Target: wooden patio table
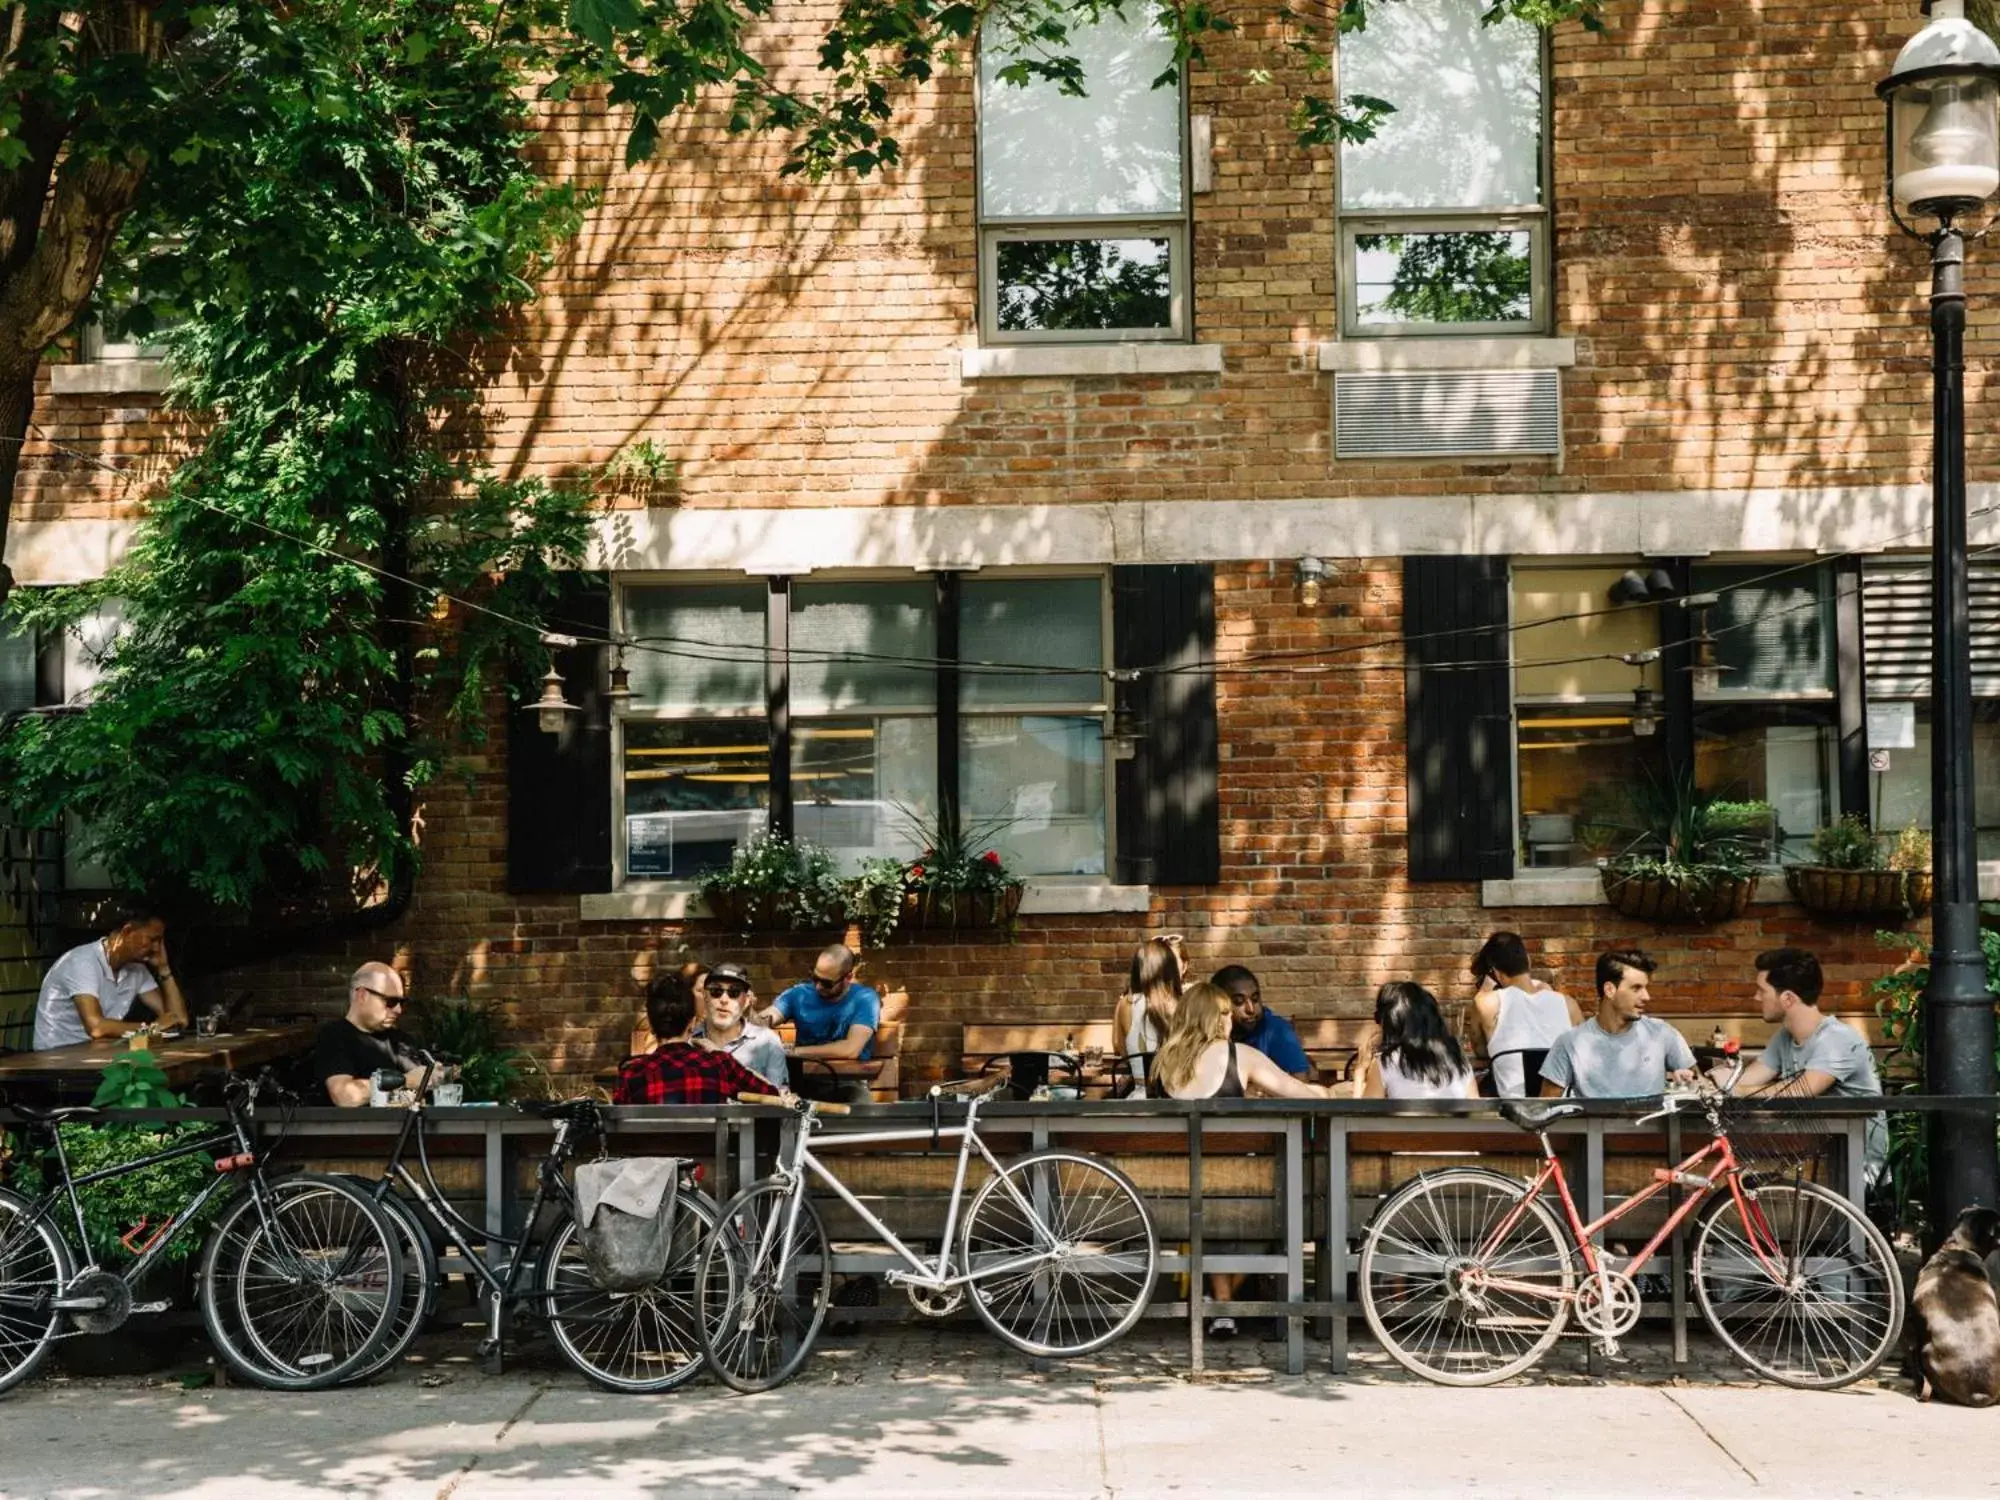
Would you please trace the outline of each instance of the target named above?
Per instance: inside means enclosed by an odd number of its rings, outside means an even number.
[[[317,1028],[311,1021],[278,1026],[247,1027],[205,1038],[191,1031],[174,1040],[153,1039],[151,1052],[172,1087],[182,1088],[205,1073],[250,1068],[307,1051],[313,1044]],[[126,1040],[120,1037],[0,1057],[0,1095],[17,1086],[53,1089],[65,1094],[94,1092],[103,1069],[129,1051]]]

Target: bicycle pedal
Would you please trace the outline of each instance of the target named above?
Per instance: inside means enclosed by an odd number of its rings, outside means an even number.
[[[170,1299],[144,1303],[136,1303],[131,1306],[130,1313],[134,1315],[146,1315],[164,1313],[170,1310],[173,1305]]]

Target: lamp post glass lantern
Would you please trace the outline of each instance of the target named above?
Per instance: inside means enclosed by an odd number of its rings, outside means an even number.
[[[1886,106],[1888,197],[1891,215],[1905,232],[1930,244],[1932,261],[1933,465],[1932,810],[1934,885],[1930,979],[1925,998],[1925,1091],[1981,1101],[1932,1116],[1929,1158],[1931,1234],[1940,1238],[1961,1208],[1971,1204],[2000,1205],[2000,1164],[1995,1153],[1995,1019],[1979,937],[1974,817],[1963,356],[1966,307],[1963,276],[1966,236],[1959,221],[1982,210],[2000,189],[2000,47],[1964,17],[1964,0],[1933,0],[1929,22],[1905,45],[1878,91]],[[1935,224],[1911,224],[1904,212]]]

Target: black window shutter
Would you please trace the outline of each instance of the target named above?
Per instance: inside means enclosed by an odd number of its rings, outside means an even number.
[[[606,573],[568,574],[563,595],[547,617],[548,630],[578,636],[581,645],[553,650],[554,667],[563,676],[565,697],[582,711],[568,717],[559,735],[543,733],[526,701],[510,708],[508,726],[508,888],[510,892],[602,892],[612,890],[611,739],[605,694],[608,684],[607,639],[610,629],[610,591]]]
[[[1458,881],[1512,877],[1514,870],[1513,808],[1507,559],[1495,556],[1405,557],[1403,617],[1405,633],[1409,873],[1411,881]]]
[[[1114,666],[1140,672],[1136,681],[1117,683],[1117,708],[1137,735],[1134,755],[1116,762],[1117,878],[1127,884],[1211,884],[1221,879],[1215,668],[1214,570],[1208,565],[1119,566],[1113,569]]]

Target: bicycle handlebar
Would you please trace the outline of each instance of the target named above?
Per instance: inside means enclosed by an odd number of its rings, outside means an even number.
[[[737,1095],[737,1102],[756,1105],[769,1105],[792,1109],[802,1113],[844,1116],[852,1113],[851,1107],[843,1104],[807,1100],[789,1095],[745,1092]]]
[[[1722,1099],[1731,1095],[1747,1064],[1747,1060],[1740,1051],[1740,1044],[1732,1041],[1724,1051],[1732,1061],[1732,1068],[1726,1081],[1716,1086],[1707,1074],[1698,1075],[1699,1079],[1712,1085],[1705,1089],[1699,1081],[1692,1093],[1666,1095],[1659,1110],[1638,1119],[1635,1124],[1645,1124],[1677,1114],[1684,1100],[1698,1100],[1708,1107],[1713,1107]]]

